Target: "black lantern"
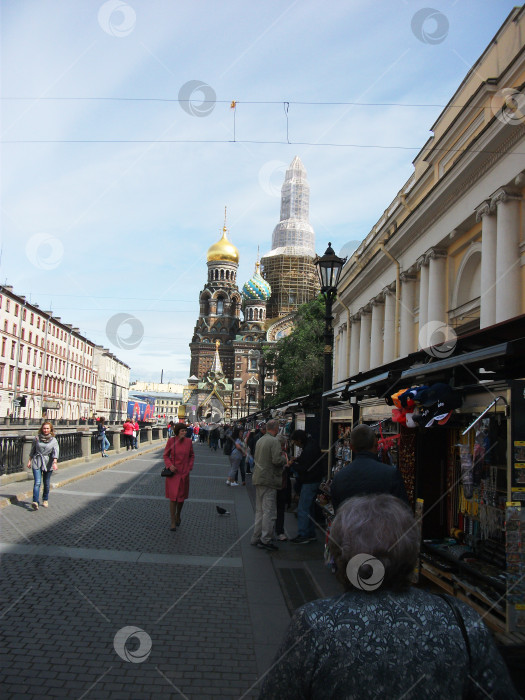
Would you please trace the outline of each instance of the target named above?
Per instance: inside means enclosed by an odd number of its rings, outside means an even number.
[[[324,255],[315,259],[319,279],[322,293],[325,299],[324,367],[323,376],[323,395],[331,389],[332,382],[333,350],[332,305],[337,293],[337,288],[342,268],[348,258],[341,258],[336,255],[329,242],[328,247]],[[320,440],[322,450],[326,452],[330,449],[329,438],[329,415],[326,397],[324,395],[321,402],[321,421]]]
[[[347,259],[338,257],[335,253],[331,246],[330,241],[323,257],[316,257],[315,262],[321,287],[321,291],[325,296],[329,294],[335,295],[340,276],[341,270]]]

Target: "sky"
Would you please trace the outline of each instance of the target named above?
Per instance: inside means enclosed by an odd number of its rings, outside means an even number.
[[[330,240],[337,253],[351,249],[365,237],[413,172],[412,161],[431,135],[431,126],[517,2],[502,0],[225,0],[107,0],[1,0],[2,187],[0,280],[28,299],[76,327],[93,342],[103,345],[131,367],[131,380],[166,381],[185,383],[189,375],[190,343],[199,311],[198,296],[207,279],[206,252],[220,237],[226,205],[229,237],[240,252],[239,287],[253,275],[256,258],[271,249],[272,232],[279,219],[280,191],[287,165],[298,154],[307,171],[310,188],[310,220],[316,234],[316,252],[323,254]]]

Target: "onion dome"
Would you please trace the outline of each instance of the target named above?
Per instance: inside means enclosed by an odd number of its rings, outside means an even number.
[[[246,300],[254,300],[267,301],[271,295],[271,288],[267,281],[261,276],[259,271],[260,265],[259,261],[257,261],[254,274],[243,286],[242,293]]]
[[[227,239],[227,230],[225,225],[222,230],[222,238],[208,249],[207,256],[207,262],[216,261],[225,261],[239,263],[239,250]]]

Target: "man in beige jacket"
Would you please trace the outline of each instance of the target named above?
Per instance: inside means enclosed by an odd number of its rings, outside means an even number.
[[[279,549],[272,542],[273,529],[277,514],[276,501],[276,491],[282,487],[282,471],[287,462],[287,458],[282,452],[280,443],[276,436],[279,429],[279,424],[277,420],[270,420],[266,425],[266,434],[257,441],[254,458],[255,465],[253,475],[252,482],[256,487],[256,506],[254,532],[251,540],[251,544],[270,551]]]

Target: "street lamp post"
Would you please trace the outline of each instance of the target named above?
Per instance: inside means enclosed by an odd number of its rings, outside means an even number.
[[[347,259],[336,256],[330,241],[323,257],[316,257],[315,262],[320,283],[321,291],[325,300],[324,362],[323,379],[323,394],[330,390],[332,385],[333,349],[332,306],[337,294],[337,287],[342,268]],[[320,434],[321,449],[326,452],[330,449],[329,418],[327,399],[324,395],[321,402],[321,429]]]

